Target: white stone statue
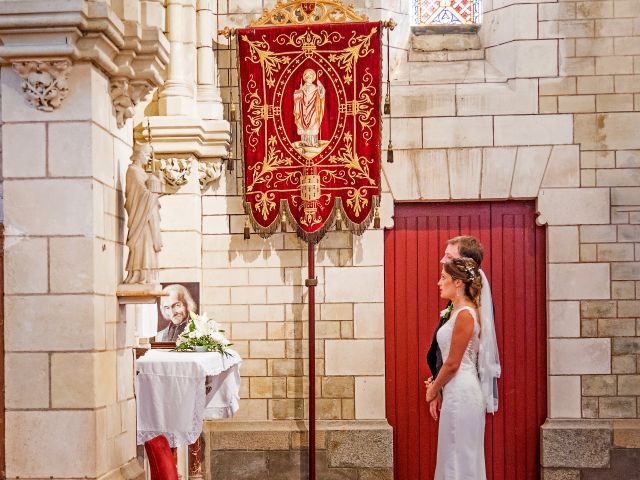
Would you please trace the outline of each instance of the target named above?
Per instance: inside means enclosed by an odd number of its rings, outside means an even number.
[[[144,166],[151,157],[151,148],[149,144],[143,144],[135,143],[131,158],[132,162],[126,172],[125,201],[125,208],[128,214],[128,226],[127,245],[129,252],[126,267],[128,274],[123,283],[128,284],[153,284],[158,282],[158,254],[161,250],[162,246],[159,211],[160,207],[159,198],[161,190],[161,181],[155,174],[149,174],[144,170]]]

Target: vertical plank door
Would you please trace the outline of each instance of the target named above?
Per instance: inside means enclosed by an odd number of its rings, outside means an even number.
[[[394,430],[394,468],[396,480],[432,480],[435,468],[437,443],[437,424],[429,415],[425,395],[424,381],[430,374],[425,358],[445,300],[439,299],[437,283],[441,267],[439,262],[449,238],[459,235],[473,235],[480,239],[485,251],[482,267],[491,284],[496,314],[496,327],[503,371],[499,384],[500,408],[498,414],[487,416],[485,450],[488,479],[526,480],[538,478],[538,458],[539,428],[546,416],[546,326],[545,303],[545,242],[544,229],[535,225],[535,209],[532,202],[475,202],[439,204],[398,204],[395,209],[395,227],[385,233],[385,327],[386,349],[386,401],[387,417]]]

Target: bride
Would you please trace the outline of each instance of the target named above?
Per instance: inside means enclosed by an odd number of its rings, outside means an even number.
[[[497,360],[497,352],[490,296],[482,301],[490,308],[483,308],[482,315],[482,329],[478,312],[484,277],[473,258],[457,258],[445,262],[438,284],[442,298],[451,300],[453,308],[450,318],[437,333],[437,340],[442,352],[444,363],[435,380],[427,382],[426,400],[430,403],[430,414],[438,421],[438,409],[441,404],[438,438],[438,447],[435,480],[486,480],[484,447],[485,411],[494,412],[498,407],[493,375],[483,375],[486,360],[478,359],[479,352]]]

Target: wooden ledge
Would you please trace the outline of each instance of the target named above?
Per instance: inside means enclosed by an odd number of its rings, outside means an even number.
[[[155,303],[158,297],[168,296],[168,292],[163,292],[161,286],[158,284],[146,285],[142,284],[138,285],[120,284],[115,292],[120,304],[134,304]]]

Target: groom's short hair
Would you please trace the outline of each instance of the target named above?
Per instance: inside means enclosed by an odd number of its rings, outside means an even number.
[[[450,245],[457,245],[461,257],[467,257],[473,259],[480,268],[483,257],[483,248],[478,239],[472,236],[458,236],[450,239],[447,243]]]

